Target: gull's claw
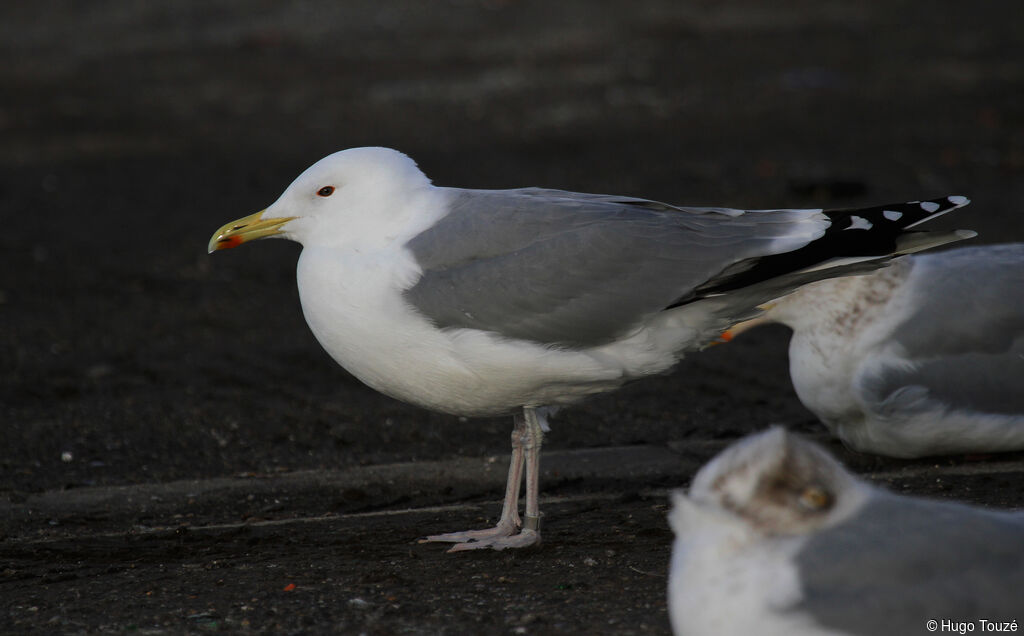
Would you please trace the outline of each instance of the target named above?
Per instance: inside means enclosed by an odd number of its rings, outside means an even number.
[[[506,536],[494,535],[489,538],[466,542],[457,543],[448,550],[448,553],[489,548],[500,551],[509,548],[522,548],[539,545],[541,541],[540,533],[535,530],[523,529],[520,533]]]
[[[497,525],[491,528],[479,530],[473,530],[433,535],[420,539],[418,543],[439,542],[445,542],[463,544],[492,541],[496,539],[513,536],[518,529],[518,523],[500,521]]]

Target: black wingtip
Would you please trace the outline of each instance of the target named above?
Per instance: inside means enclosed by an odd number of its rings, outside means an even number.
[[[953,210],[966,206],[971,202],[966,196],[952,195],[947,197],[890,204],[865,208],[825,211],[833,225],[829,230],[867,230],[897,233],[934,219]]]
[[[833,259],[863,258],[868,261],[874,257],[881,259],[899,253],[908,235],[915,234],[925,238],[927,233],[916,232],[909,229],[971,203],[967,196],[953,195],[941,198],[853,209],[827,210],[822,213],[831,221],[823,236],[794,251],[760,257],[752,267],[733,275],[714,281],[700,289],[698,296],[729,291],[754,284],[767,279],[808,268]],[[958,237],[940,241],[923,240],[921,249],[962,239]]]
[[[908,205],[912,205],[916,204],[921,209],[924,214],[923,218],[904,225],[905,230],[938,217],[951,211],[966,206],[971,202],[969,198],[959,195],[951,195],[943,198],[917,202]]]

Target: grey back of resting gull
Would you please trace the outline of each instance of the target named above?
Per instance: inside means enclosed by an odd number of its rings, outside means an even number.
[[[329,155],[309,168],[268,209],[220,227],[209,243],[210,252],[275,235],[303,244],[296,275],[303,312],[311,330],[332,358],[373,389],[415,405],[465,416],[514,414],[513,451],[502,514],[496,528],[427,537],[458,544],[453,549],[522,547],[539,542],[538,476],[540,447],[548,408],[570,404],[594,393],[615,389],[630,380],[665,372],[686,352],[707,346],[732,324],[758,315],[757,306],[814,280],[877,268],[893,256],[973,236],[970,232],[935,234],[905,230],[968,203],[963,196],[852,211],[792,210],[747,211],[722,208],[684,208],[642,199],[531,188],[495,191],[435,187],[406,155],[385,148],[356,148]],[[525,523],[518,514],[519,487],[526,473]],[[884,211],[901,210],[900,219],[888,219]]]
[[[760,317],[733,329],[738,332],[761,321],[783,322],[795,330],[789,347],[791,376],[798,396],[844,443],[857,450],[899,457],[1019,450],[1024,446],[1024,243],[963,248],[900,258],[886,268],[863,275],[812,283],[776,303]]]
[[[675,634],[720,636],[758,634],[797,636],[825,634],[914,634],[937,630],[944,622],[971,622],[973,631],[985,631],[975,623],[982,619],[1001,626],[1021,617],[1024,606],[1024,514],[892,494],[856,478],[818,446],[776,427],[733,444],[699,471],[688,493],[675,492],[669,519],[675,533],[668,591],[670,617]]]

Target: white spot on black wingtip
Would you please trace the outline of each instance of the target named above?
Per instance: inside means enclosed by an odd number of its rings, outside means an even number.
[[[927,212],[931,213],[937,211],[941,207],[940,204],[936,203],[932,201],[924,201],[919,204],[922,209]]]
[[[855,230],[859,229],[864,230],[869,230],[874,226],[870,221],[863,217],[855,215],[850,216],[850,224],[845,230]]]
[[[900,219],[903,215],[903,213],[898,211],[890,210],[884,210],[883,213],[884,218],[891,221],[896,221]]]
[[[969,203],[971,201],[966,197],[958,195],[947,196],[947,200],[952,204],[958,206],[963,206]]]

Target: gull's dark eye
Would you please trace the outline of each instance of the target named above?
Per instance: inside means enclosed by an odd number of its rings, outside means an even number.
[[[325,186],[320,189],[316,192],[319,196],[324,197],[330,196],[334,192],[335,188],[332,186]]]

